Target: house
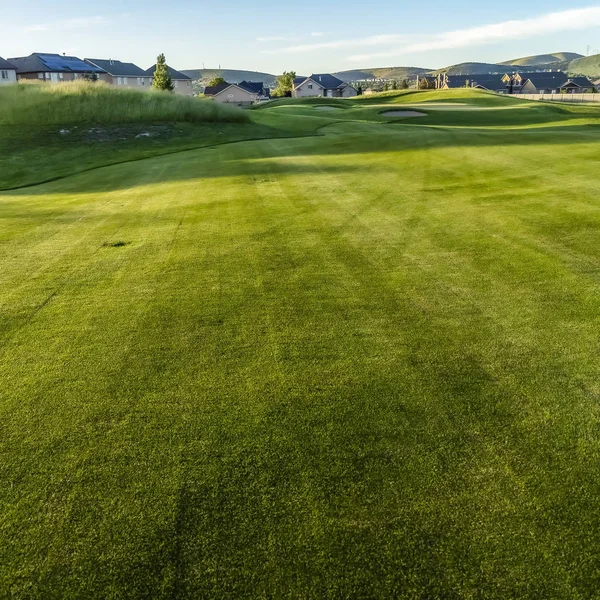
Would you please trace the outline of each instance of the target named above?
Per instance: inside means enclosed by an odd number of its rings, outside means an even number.
[[[109,83],[116,86],[133,87],[143,87],[147,88],[151,87],[152,79],[143,69],[132,63],[124,63],[120,61],[112,59],[93,59],[87,58],[83,61],[100,69],[106,73],[110,79]]]
[[[548,71],[546,72],[520,72],[509,74],[505,74],[502,79],[508,90],[508,93],[519,94],[517,93],[532,94],[561,93],[584,93],[594,91],[594,84],[585,77],[578,77],[570,78],[561,71]]]
[[[6,60],[0,57],[0,85],[15,83],[17,82],[16,68],[13,64]]]
[[[16,67],[18,80],[36,80],[42,82],[54,82],[71,81],[79,79],[96,79],[108,81],[109,77],[101,68],[87,63],[80,59],[75,57],[56,54],[34,53],[27,57],[12,58],[8,60]]]
[[[563,84],[560,89],[567,93],[590,93],[595,91],[595,84],[591,82],[588,78],[584,77],[573,77]]]
[[[469,75],[449,75],[442,74],[439,79],[439,89],[473,88],[501,93],[507,93],[507,89],[500,75],[479,74]]]
[[[174,92],[181,95],[193,96],[192,79],[180,72],[166,65],[174,87]],[[156,68],[156,64],[145,71],[145,75],[150,77],[153,79]]]
[[[209,97],[220,103],[226,103],[235,104],[238,106],[250,105],[270,98],[270,91],[266,88],[262,82],[251,82],[243,81],[236,84],[232,84],[225,82],[215,86],[207,86],[204,91],[205,96]]]
[[[356,89],[334,76],[329,74],[314,74],[306,78],[296,77],[294,81],[292,96],[296,98],[311,97],[346,98],[353,97],[357,95]]]

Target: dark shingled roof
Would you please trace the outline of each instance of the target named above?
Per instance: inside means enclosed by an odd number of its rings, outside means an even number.
[[[480,87],[492,91],[505,90],[506,86],[502,81],[502,75],[478,74],[472,75],[464,75],[448,76],[447,79],[449,88],[459,88],[466,87],[468,82],[468,87]]]
[[[518,72],[523,81],[529,80],[538,90],[551,89],[557,89],[569,79],[562,71],[552,71],[550,72],[542,72],[538,73],[534,72]]]
[[[231,86],[232,84],[225,82],[214,86],[206,86],[204,93],[207,96],[213,96],[221,92]]]
[[[590,88],[595,86],[587,77],[574,77],[567,80],[563,85],[564,87],[568,84],[572,83],[579,87],[586,88]]]
[[[241,83],[237,84],[240,88],[244,89],[249,92],[260,95],[264,94],[264,84],[261,82],[254,82],[242,81]]]
[[[167,65],[168,72],[172,80],[187,80],[191,81],[191,78],[176,70]],[[153,76],[156,69],[156,65],[151,66],[153,67],[148,68],[145,72],[145,76]]]
[[[346,86],[345,82],[330,74],[312,74],[309,79],[310,79],[322,86],[326,89],[336,89],[341,87]]]
[[[17,67],[8,61],[0,57],[0,69],[5,70],[15,70],[18,68]]]
[[[101,73],[105,71],[95,66],[91,65],[76,57],[54,54],[34,53],[27,57],[10,58],[9,61],[16,66],[18,74],[19,73],[53,72],[74,73]]]
[[[148,76],[143,69],[132,63],[124,63],[118,60],[106,59],[97,59],[85,58],[85,62],[89,64],[94,65],[113,76],[138,77],[146,77]]]
[[[302,76],[296,76],[298,77],[294,78],[293,83],[294,86],[298,86],[299,85],[308,79],[308,77]]]

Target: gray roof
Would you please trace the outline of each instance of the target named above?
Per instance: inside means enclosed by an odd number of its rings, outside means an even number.
[[[330,74],[314,74],[309,77],[296,77],[294,80],[294,87],[297,87],[309,79],[320,85],[325,89],[337,89],[341,87],[346,87],[347,85],[345,82]]]
[[[265,93],[264,84],[261,82],[255,82],[243,81],[237,85],[241,88],[251,93],[262,95]]]
[[[168,72],[172,80],[187,80],[191,81],[191,78],[176,70],[167,65]],[[146,70],[145,73],[146,76],[153,76],[156,69],[156,64]]]
[[[18,68],[17,67],[8,61],[0,57],[0,69],[7,70],[15,70]]]
[[[132,63],[124,63],[120,61],[111,59],[95,59],[87,58],[83,60],[89,64],[94,65],[113,76],[120,76],[141,77],[148,76],[143,69]]]
[[[334,76],[330,74],[313,74],[308,78],[321,85],[325,89],[335,89],[346,86],[346,83]]]
[[[56,54],[38,53],[34,53],[27,57],[10,58],[9,61],[16,66],[18,73],[54,72],[72,73],[100,73],[104,72],[101,68],[91,65],[76,57]]]
[[[455,88],[467,87],[467,81],[468,83],[468,87],[481,87],[487,90],[494,91],[507,89],[505,85],[502,81],[502,76],[498,75],[482,74],[476,74],[472,75],[461,75],[447,76],[448,87]]]
[[[231,83],[224,82],[214,86],[206,86],[204,92],[205,96],[213,96],[223,91],[232,85]]]
[[[568,84],[572,83],[579,87],[586,88],[590,88],[595,86],[587,77],[574,77],[569,79],[561,87],[565,86]]]

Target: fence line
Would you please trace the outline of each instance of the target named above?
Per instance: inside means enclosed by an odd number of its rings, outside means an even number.
[[[586,93],[581,94],[513,94],[512,96],[516,98],[520,98],[529,100],[563,102],[570,102],[581,103],[596,102],[600,103],[600,93]]]

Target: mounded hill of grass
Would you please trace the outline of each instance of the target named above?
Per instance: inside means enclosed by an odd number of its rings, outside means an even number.
[[[600,54],[590,56],[576,59],[570,63],[568,70],[570,75],[581,75],[589,77],[595,80],[596,79],[600,78]]]
[[[57,85],[37,84],[0,86],[0,125],[65,125],[85,123],[111,124],[115,123],[186,122],[196,123],[217,122],[243,123],[248,121],[248,116],[244,111],[210,101],[150,90],[144,91],[118,89],[104,84],[79,81]]]
[[[511,60],[500,63],[502,65],[529,66],[548,66],[554,63],[566,63],[584,57],[581,54],[569,52],[559,52],[555,53],[535,55]]]

